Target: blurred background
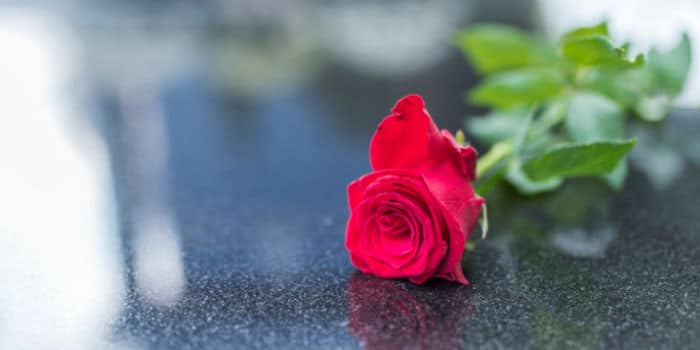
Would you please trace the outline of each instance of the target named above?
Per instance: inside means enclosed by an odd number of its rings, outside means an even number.
[[[344,185],[369,169],[366,150],[373,128],[398,98],[413,91],[422,94],[439,126],[454,130],[463,126],[464,117],[481,111],[464,103],[464,92],[479,79],[450,42],[455,31],[477,22],[501,22],[554,37],[572,27],[608,20],[613,38],[638,44],[633,50],[644,51],[653,44],[665,49],[677,43],[682,30],[689,31],[696,57],[700,57],[700,2],[692,0],[575,0],[296,1],[292,0],[124,1],[95,0],[29,1],[1,1],[0,7],[0,349],[67,349],[177,347],[177,340],[218,336],[221,343],[258,337],[253,309],[273,310],[240,297],[252,290],[276,293],[301,280],[300,294],[319,282],[310,276],[344,280],[351,271],[342,247],[345,210]],[[686,88],[678,102],[683,108],[700,106],[700,60],[694,61]],[[662,153],[663,171],[681,173],[685,160]],[[669,185],[676,178],[656,173],[660,186]],[[223,317],[218,330],[208,327],[212,318]],[[278,327],[294,327],[280,320]],[[218,305],[205,301],[213,295]],[[350,337],[330,332],[329,337]]]

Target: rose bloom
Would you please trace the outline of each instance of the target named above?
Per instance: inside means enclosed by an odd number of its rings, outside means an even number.
[[[470,181],[474,181],[477,153],[471,146],[461,147],[448,130],[439,131],[425,108],[424,100],[418,95],[409,95],[399,100],[390,113],[379,125],[370,143],[370,160],[373,171],[350,183],[348,189],[350,214],[346,234],[346,244],[352,264],[362,272],[385,278],[407,278],[413,283],[422,284],[432,277],[468,284],[461,267],[461,260],[467,239],[480,214],[484,200],[474,194]]]

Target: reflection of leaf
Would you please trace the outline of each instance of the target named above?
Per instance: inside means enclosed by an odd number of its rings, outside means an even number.
[[[564,82],[563,77],[557,70],[547,69],[539,69],[532,68],[528,69],[522,69],[494,74],[488,77],[470,92],[469,98],[470,102],[481,105],[485,105],[497,108],[506,108],[527,105],[544,101],[559,94],[562,88]]]
[[[537,308],[534,315],[531,329],[539,344],[539,347],[543,349],[588,349],[599,348],[601,344],[601,329],[592,325],[581,325],[580,323],[562,319],[543,308]]]
[[[521,235],[514,240],[510,248],[518,262],[519,285],[522,290],[533,297],[534,308],[529,330],[536,343],[536,348],[547,349],[579,349],[597,348],[601,347],[603,324],[601,320],[603,311],[600,288],[593,274],[596,270],[585,264],[574,264],[574,259],[550,248],[548,242],[533,240],[531,236],[527,237]],[[520,215],[533,221],[533,212],[524,212]],[[548,232],[552,231],[552,226],[545,226]],[[534,208],[540,207],[533,203]]]
[[[584,230],[597,229],[600,222],[605,222],[614,212],[611,207],[611,191],[605,183],[592,179],[577,179],[563,183],[558,190],[540,194],[535,197],[526,197],[518,195],[511,186],[498,186],[493,188],[488,192],[489,206],[489,214],[492,219],[491,231],[496,235],[500,235],[512,232],[526,240],[531,244],[546,244],[551,238],[550,234],[558,230],[580,229]],[[531,240],[539,241],[540,243],[529,242]]]
[[[601,141],[589,143],[564,145],[556,147],[538,156],[524,160],[523,169],[531,180],[543,180],[560,177],[596,175],[601,175],[612,171],[620,160],[633,148],[635,140],[626,141]]]
[[[645,128],[637,126],[630,129],[631,133],[638,139],[638,146],[632,153],[630,159],[633,164],[646,175],[655,189],[662,190],[673,184],[681,174],[686,165],[682,154],[672,147],[671,143],[663,128]]]
[[[494,24],[481,24],[456,34],[455,43],[465,54],[479,73],[489,73],[505,69],[521,67],[538,63],[546,60],[546,51],[532,40],[525,34],[515,28]]]
[[[552,222],[550,225],[554,227],[563,228],[571,227],[576,228],[583,228],[593,218],[598,218],[605,217],[610,214],[610,191],[603,183],[596,181],[587,181],[579,178],[577,181],[571,181],[559,191],[558,191],[538,205],[542,208],[544,217],[551,218]]]

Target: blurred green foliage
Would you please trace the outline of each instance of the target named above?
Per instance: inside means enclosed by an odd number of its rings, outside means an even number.
[[[484,79],[467,94],[467,101],[473,104],[490,107],[491,111],[485,115],[467,119],[467,131],[479,141],[493,147],[479,160],[477,189],[482,195],[494,185],[505,179],[523,194],[533,194],[556,189],[566,177],[598,176],[616,189],[622,188],[627,171],[625,155],[634,145],[634,140],[625,140],[625,118],[632,114],[644,121],[658,122],[666,117],[674,97],[679,94],[684,84],[691,62],[691,50],[689,37],[684,33],[681,42],[667,53],[653,48],[645,57],[640,54],[630,58],[628,51],[630,44],[616,45],[611,41],[606,22],[592,26],[574,29],[552,42],[507,26],[492,24],[477,25],[457,33],[454,42]]]

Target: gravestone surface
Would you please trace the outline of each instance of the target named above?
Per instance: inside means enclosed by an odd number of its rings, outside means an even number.
[[[348,182],[369,170],[367,148],[374,126],[391,107],[391,98],[355,110],[347,108],[353,98],[338,102],[324,96],[323,87],[310,84],[244,104],[237,103],[205,81],[191,77],[166,88],[161,97],[169,158],[161,182],[167,184],[167,194],[159,205],[173,219],[185,281],[177,298],[164,305],[142,293],[134,275],[136,231],[129,218],[138,216],[130,202],[136,196],[120,195],[124,224],[124,247],[129,289],[113,333],[114,341],[150,349],[217,348],[467,348],[471,347],[594,348],[688,348],[699,342],[700,240],[697,211],[700,114],[692,111],[676,111],[665,126],[635,126],[630,130],[641,142],[630,161],[631,171],[625,188],[617,194],[595,179],[570,181],[561,191],[529,199],[519,197],[508,187],[492,192],[490,214],[493,227],[486,241],[475,240],[476,248],[463,259],[470,286],[435,280],[419,287],[404,281],[379,279],[359,273],[350,264],[344,246],[344,227],[348,216],[345,188]],[[139,173],[116,165],[115,177],[119,194],[138,192],[130,187]],[[112,136],[113,162],[129,164],[128,158],[141,156],[138,149],[130,153],[118,152],[130,141]],[[441,125],[459,125],[463,116],[454,111],[451,117],[435,116]],[[673,168],[660,151],[672,150]]]
[[[408,93],[421,93],[439,127],[455,130],[464,126],[464,118],[484,112],[464,105],[464,92],[479,80],[455,49],[446,47],[441,57],[420,56],[413,71],[376,66],[380,58],[391,64],[398,55],[359,55],[341,58],[348,42],[332,37],[329,43],[318,38],[342,21],[317,21],[323,7],[337,2],[316,2],[308,7],[252,6],[263,1],[224,2],[150,1],[121,5],[83,1],[28,4],[26,9],[61,20],[47,24],[45,41],[63,48],[58,22],[75,32],[65,49],[77,47],[72,68],[85,86],[73,82],[55,99],[81,107],[108,148],[111,179],[107,193],[113,191],[118,225],[83,237],[54,226],[23,240],[25,251],[11,247],[12,256],[0,256],[0,278],[28,282],[0,288],[0,343],[28,348],[183,349],[342,349],[573,348],[676,349],[697,348],[700,341],[700,111],[676,110],[666,122],[648,126],[631,121],[628,134],[637,139],[625,188],[617,193],[596,179],[569,180],[560,191],[525,199],[507,187],[495,189],[488,197],[491,230],[486,240],[474,239],[475,248],[462,259],[469,286],[432,279],[420,287],[401,280],[385,280],[361,274],[350,263],[344,245],[348,182],[369,171],[368,144],[375,127],[397,99]],[[536,28],[534,1],[474,1],[472,6],[456,6],[466,14],[456,20],[442,7],[422,14],[447,35],[472,22],[496,21]],[[346,6],[343,19],[360,21],[347,28],[362,28],[365,8]],[[417,7],[409,0],[405,18],[395,15],[390,1],[385,20],[412,21]],[[432,49],[435,37],[398,32],[397,42],[427,40]],[[46,71],[67,69],[49,56]],[[77,196],[64,201],[91,208]],[[446,27],[441,15],[455,21]]]

